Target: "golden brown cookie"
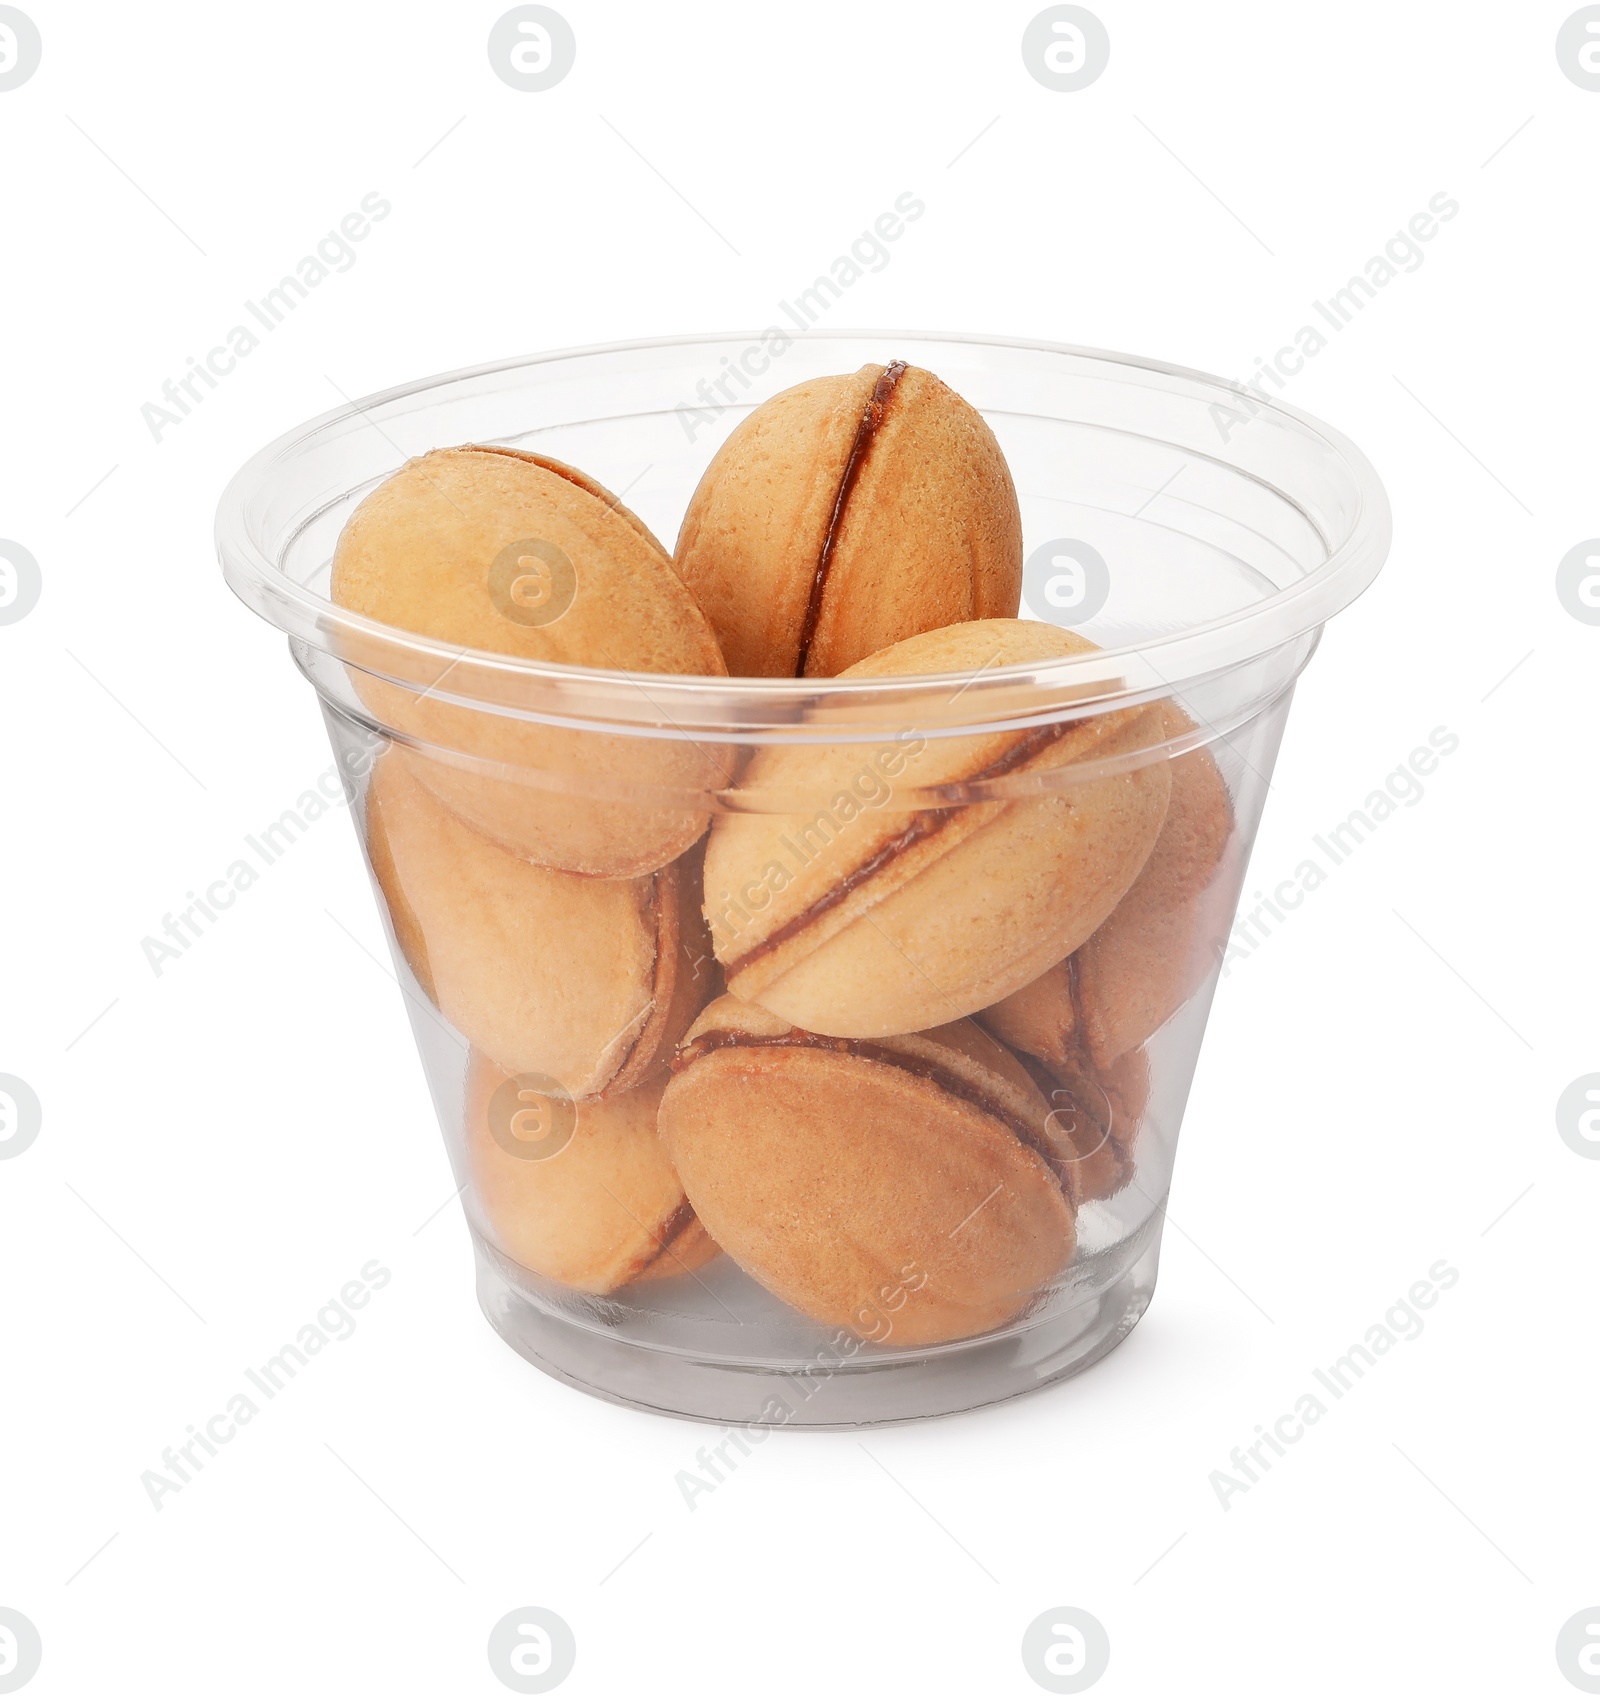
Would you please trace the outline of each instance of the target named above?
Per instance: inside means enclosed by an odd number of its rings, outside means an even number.
[[[369,856],[405,958],[440,1011],[468,1040],[507,1072],[544,1074],[577,1099],[637,1085],[656,1073],[709,992],[710,951],[698,908],[697,852],[653,875],[624,880],[596,880],[527,863],[466,827],[389,751],[374,768],[366,810]]]
[[[774,789],[817,800],[815,815],[726,814],[713,824],[705,867],[707,913],[729,991],[814,1032],[862,1038],[922,1030],[969,1015],[1027,984],[1093,934],[1135,880],[1161,830],[1170,782],[1166,759],[1132,765],[1035,797],[915,810],[895,806],[894,792],[1006,777],[1023,779],[1082,764],[1128,762],[1162,738],[1160,706],[1144,706],[1023,731],[902,741],[883,748],[859,745],[774,746],[758,751],[740,782],[753,792]],[[1080,655],[1095,646],[1071,633],[1032,621],[988,620],[914,636],[848,670],[844,678],[883,678],[922,673],[965,674]],[[891,775],[859,807],[862,774]]]
[[[797,1030],[768,1012],[725,995],[702,1012],[673,1063],[673,1078],[660,1104],[659,1130],[689,1199],[712,1238],[764,1287],[819,1322],[851,1328],[889,1347],[955,1340],[999,1327],[1019,1316],[1069,1262],[1074,1248],[1074,1206],[1065,1161],[1071,1154],[1049,1128],[1049,1107],[1018,1062],[972,1022],[872,1042],[835,1040]]]
[[[1065,1067],[1078,1056],[1083,1045],[1076,987],[1077,960],[1075,955],[1060,960],[1031,982],[980,1012],[984,1025],[1008,1045],[1041,1060],[1053,1068]]]
[[[675,551],[680,572],[711,622],[733,675],[829,676],[910,635],[959,622],[1018,614],[1023,543],[1016,493],[1002,452],[983,416],[930,372],[897,361],[849,375],[811,379],[768,400],[743,421],[718,451],[689,504]]]
[[[515,450],[468,446],[435,451],[412,461],[372,491],[352,514],[335,547],[331,594],[343,608],[458,649],[643,674],[726,674],[712,631],[650,530],[595,481],[561,462]],[[344,651],[355,668],[355,687],[373,715],[414,742],[403,758],[426,785],[469,824],[518,854],[551,867],[613,878],[653,872],[687,848],[704,830],[707,815],[697,807],[649,804],[649,787],[695,790],[723,783],[724,770],[706,748],[681,740],[637,739],[543,725],[449,701],[453,655],[425,693],[412,692],[375,675],[386,666],[382,641],[350,637]],[[636,710],[650,716],[649,686],[640,683]]]
[[[583,1292],[603,1295],[625,1285],[683,1274],[705,1265],[718,1252],[689,1205],[656,1132],[656,1116],[666,1078],[597,1100],[575,1101],[559,1093],[541,1076],[508,1076],[476,1051],[468,1068],[464,1132],[471,1202],[493,1245],[518,1265]]]
[[[1238,867],[1231,798],[1210,751],[1201,746],[1170,762],[1171,792],[1165,823],[1138,878],[1108,917],[1076,953],[985,1012],[984,1024],[1008,1043],[1062,1068],[1084,1048],[1100,1066],[1145,1043],[1188,999],[1217,962],[1231,921]],[[1187,716],[1168,705],[1169,736],[1194,729]]]

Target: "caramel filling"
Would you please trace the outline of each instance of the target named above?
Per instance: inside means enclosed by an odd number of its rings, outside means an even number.
[[[1056,1114],[1065,1107],[1057,1103],[1057,1094],[1064,1094],[1070,1106],[1080,1111],[1099,1137],[1087,1150],[1079,1146],[1074,1128],[1065,1135],[1065,1142],[1074,1150],[1067,1162],[1084,1162],[1108,1146],[1118,1163],[1124,1162],[1125,1142],[1113,1129],[1114,1115],[1106,1090],[1086,1061],[1075,1079],[1066,1078],[1039,1059],[1019,1050],[1016,1056]],[[1093,1095],[1099,1095],[1101,1109],[1093,1104]]]
[[[652,1236],[657,1245],[628,1280],[635,1280],[654,1268],[662,1259],[670,1255],[675,1244],[689,1231],[696,1221],[696,1212],[686,1197]]]
[[[911,848],[938,833],[959,811],[954,807],[914,812],[905,827],[808,907],[778,927],[725,967],[729,981],[802,931]],[[966,778],[966,784],[999,777],[1018,768],[1067,734],[1074,723],[1066,722],[1031,729],[997,759]]]
[[[845,511],[873,441],[907,366],[904,360],[890,362],[877,380],[861,416],[843,472],[814,573],[795,666],[795,677],[805,677],[810,650],[820,618],[825,588]]]
[[[1086,1048],[1087,1041],[1080,984],[1081,974],[1079,952],[1075,951],[1068,956],[1066,963],[1067,989],[1067,1000],[1071,1026],[1069,1031],[1074,1037],[1075,1043],[1080,1050]]]
[[[787,1033],[771,1037],[728,1030],[708,1030],[681,1048],[670,1064],[674,1075],[711,1053],[724,1049],[788,1048],[822,1050],[879,1063],[928,1082],[946,1095],[959,1099],[986,1116],[1003,1124],[1014,1138],[1040,1158],[1058,1182],[1063,1182],[1061,1160],[1042,1131],[1007,1104],[953,1070],[874,1041],[831,1037],[792,1027]]]

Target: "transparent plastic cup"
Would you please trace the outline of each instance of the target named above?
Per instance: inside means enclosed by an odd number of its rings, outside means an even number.
[[[432,378],[332,411],[273,442],[235,475],[218,509],[218,553],[233,590],[288,635],[294,660],[317,690],[351,801],[475,1247],[480,1305],[499,1335],[540,1369],[605,1398],[647,1409],[738,1425],[850,1426],[967,1410],[1052,1383],[1093,1364],[1129,1332],[1151,1301],[1178,1129],[1295,680],[1315,649],[1323,622],[1371,583],[1389,548],[1389,505],[1372,467],[1349,441],[1305,414],[1200,373],[1128,356],[988,339],[876,333],[698,337],[546,354]],[[583,1005],[617,935],[585,936],[586,906],[620,903],[616,883],[590,880],[572,909],[506,917],[482,966],[412,904],[414,844],[391,839],[373,785],[404,785],[434,825],[425,853],[441,868],[506,850],[522,822],[659,847],[675,861],[622,885],[657,917],[670,884],[681,898],[676,948],[691,952],[703,835],[743,816],[788,817],[799,862],[817,837],[913,823],[913,836],[1063,801],[1071,812],[1114,775],[1180,775],[1209,784],[1212,842],[1189,889],[1148,927],[1106,1051],[1042,1069],[1027,1027],[947,999],[937,1021],[967,1018],[1006,1038],[1057,1112],[1049,1150],[1006,1151],[991,1205],[969,1165],[939,1195],[951,1152],[1005,1147],[998,1125],[887,1127],[857,1110],[847,1087],[732,1120],[719,1185],[766,1189],[761,1246],[842,1268],[868,1234],[890,1278],[820,1304],[752,1253],[703,1173],[676,1183],[648,1115],[525,1066],[552,1029]],[[341,610],[328,596],[334,542],[359,500],[414,455],[465,442],[532,449],[578,466],[621,496],[670,547],[689,497],[718,444],[762,400],[805,379],[896,358],[931,369],[985,414],[1008,458],[1021,502],[1026,560],[1023,616],[1073,628],[1100,648],[1059,662],[890,679],[737,679],[616,673],[457,649]],[[962,770],[960,741],[1052,739],[1155,703],[1137,736],[1057,766]],[[1033,1257],[999,1214],[973,1236],[976,1214],[1008,1211],[1018,1188],[1038,1193],[1071,1235]],[[1106,946],[1118,909],[1060,970],[1072,1011],[1124,961]],[[822,769],[869,776],[855,803],[782,781],[784,750],[823,754]],[[951,920],[971,951],[1013,957],[1029,943],[1014,913],[988,933],[981,901]],[[704,894],[720,955],[730,959],[764,887]],[[873,1091],[897,1059],[845,1038],[823,1070],[857,1070]],[[902,1232],[866,1187],[934,1204]],[[691,1005],[718,993],[718,970],[701,944]],[[940,1304],[977,1281],[985,1303],[954,1314]],[[948,900],[958,913],[987,873],[980,863]],[[908,983],[924,972],[915,938],[900,949]],[[906,1089],[946,1106],[927,1070]],[[507,972],[528,996],[495,1002]]]

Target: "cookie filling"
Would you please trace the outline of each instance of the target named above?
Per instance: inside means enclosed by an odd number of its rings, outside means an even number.
[[[1067,1003],[1071,1026],[1065,1032],[1076,1037],[1076,1044],[1081,1051],[1086,1044],[1086,1030],[1080,983],[1081,975],[1079,952],[1075,951],[1066,959]]]
[[[693,1206],[685,1198],[653,1235],[656,1246],[629,1279],[636,1280],[654,1268],[661,1259],[670,1255],[674,1246],[688,1233],[697,1220]]]
[[[802,931],[911,848],[937,833],[959,812],[955,807],[915,812],[904,828],[807,908],[779,926],[725,968],[729,981]],[[1067,734],[1075,723],[1065,722],[1031,729],[1000,757],[966,779],[967,784],[999,777],[1020,767]]]
[[[1075,1071],[1057,1072],[1041,1060],[1024,1053],[1018,1053],[1019,1060],[1055,1112],[1065,1108],[1057,1103],[1056,1093],[1064,1093],[1073,1107],[1081,1110],[1098,1135],[1096,1142],[1086,1149],[1079,1146],[1075,1132],[1068,1132],[1065,1139],[1074,1149],[1077,1161],[1086,1161],[1108,1146],[1120,1163],[1123,1152],[1122,1142],[1113,1133],[1114,1116],[1109,1095],[1087,1062]],[[1103,1110],[1095,1107],[1093,1095],[1098,1095]]]
[[[820,617],[825,588],[843,516],[869,450],[907,365],[904,360],[895,360],[888,365],[877,380],[862,414],[843,472],[817,562],[798,648],[795,676],[804,678],[810,649]]]
[[[931,1061],[873,1041],[824,1036],[793,1027],[785,1034],[770,1036],[719,1029],[704,1032],[681,1048],[670,1064],[675,1075],[703,1057],[722,1049],[797,1048],[822,1050],[879,1063],[924,1080],[1006,1126],[1013,1136],[1042,1160],[1058,1181],[1062,1181],[1061,1160],[1041,1131],[1012,1108],[956,1072]]]

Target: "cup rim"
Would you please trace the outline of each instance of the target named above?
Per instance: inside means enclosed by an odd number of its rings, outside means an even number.
[[[351,653],[383,655],[382,667],[364,660],[361,670],[455,705],[553,724],[671,737],[761,738],[803,725],[834,738],[875,735],[911,716],[926,730],[1015,727],[1171,693],[1238,669],[1302,640],[1365,591],[1385,562],[1392,535],[1391,507],[1377,471],[1351,439],[1308,412],[1197,369],[1138,355],[1042,340],[926,331],[834,328],[783,333],[799,344],[862,339],[905,345],[965,344],[1069,358],[1115,372],[1151,374],[1210,392],[1218,404],[1241,403],[1296,429],[1338,459],[1355,501],[1348,535],[1335,543],[1292,492],[1244,468],[1185,445],[1185,452],[1262,484],[1301,515],[1328,550],[1327,558],[1287,586],[1236,611],[1143,641],[1044,664],[1021,664],[976,674],[923,674],[884,679],[804,679],[662,674],[599,669],[461,648],[351,612],[284,574],[252,529],[249,516],[283,459],[322,433],[386,406],[464,381],[559,363],[697,346],[760,343],[764,332],[709,332],[569,347],[482,363],[406,382],[344,403],[297,425],[262,447],[237,470],[221,494],[216,515],[216,548],[226,581],[244,603],[302,645],[355,666]]]

